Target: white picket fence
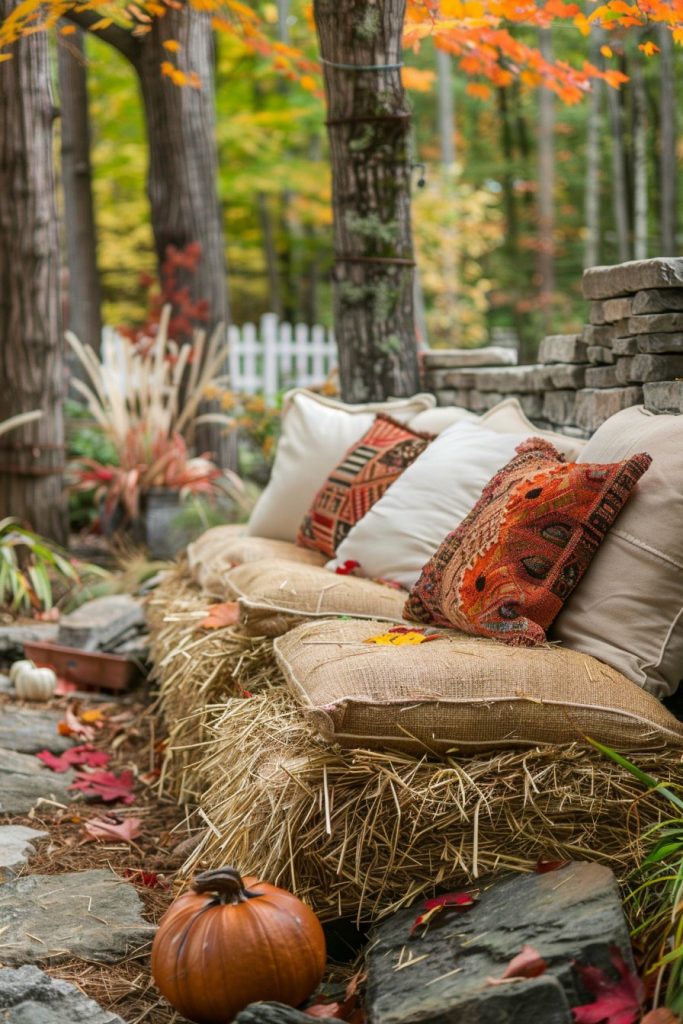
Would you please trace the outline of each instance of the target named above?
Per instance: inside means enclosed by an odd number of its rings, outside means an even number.
[[[263,393],[267,401],[272,401],[282,389],[297,386],[317,386],[323,383],[337,366],[337,348],[333,332],[320,325],[292,324],[279,321],[276,314],[269,313],[262,316],[258,324],[246,323],[241,326],[231,325],[228,329],[230,379],[232,390],[247,393]]]

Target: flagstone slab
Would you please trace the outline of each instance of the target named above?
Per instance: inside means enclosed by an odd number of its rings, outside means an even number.
[[[73,746],[71,737],[59,735],[58,724],[63,718],[63,712],[51,709],[16,708],[2,704],[0,708],[0,747],[5,749],[27,754],[46,749],[54,753],[61,753]]]
[[[53,978],[34,966],[26,965],[16,969],[8,968],[0,969],[0,1020],[9,1024],[125,1024],[121,1017],[104,1009],[74,986],[60,979]]]
[[[31,875],[7,882],[0,887],[0,961],[10,966],[80,957],[90,961],[114,963],[150,944],[156,929],[142,917],[143,907],[135,887],[106,868],[58,875]]]
[[[0,881],[9,874],[14,873],[26,864],[31,856],[35,854],[35,848],[33,844],[39,840],[48,836],[48,832],[36,830],[22,825],[0,825]]]
[[[41,811],[45,813],[58,810],[60,806],[68,804],[78,797],[68,788],[74,779],[74,771],[57,774],[46,768],[35,756],[20,753],[0,747],[0,815],[18,815],[27,813],[42,800]]]

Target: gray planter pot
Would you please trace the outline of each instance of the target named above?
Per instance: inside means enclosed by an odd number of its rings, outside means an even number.
[[[183,506],[178,491],[161,488],[154,488],[142,496],[139,521],[134,525],[133,534],[135,540],[145,545],[152,559],[168,559],[173,557],[192,539],[188,532],[178,522],[178,518]]]

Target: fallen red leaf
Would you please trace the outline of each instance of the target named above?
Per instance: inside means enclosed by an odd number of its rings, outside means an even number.
[[[412,935],[420,928],[424,928],[439,914],[445,910],[454,910],[460,912],[470,909],[481,898],[478,889],[470,892],[458,892],[446,894],[425,900],[423,904],[423,910],[415,919],[408,934]]]
[[[68,789],[78,789],[87,796],[96,798],[104,802],[113,802],[119,800],[126,804],[134,803],[135,797],[132,791],[135,781],[132,771],[123,771],[119,777],[113,773],[103,771],[80,775]]]
[[[304,1010],[304,1014],[313,1018],[326,1018],[341,1019],[341,1012],[342,1004],[338,1002],[324,1003],[319,1002],[311,1005]]]
[[[347,560],[341,565],[335,568],[335,573],[339,575],[351,575],[361,564],[354,560]]]
[[[126,868],[122,873],[124,877],[143,887],[153,889],[167,889],[170,887],[168,882],[155,872],[149,872],[139,869]]]
[[[487,979],[489,985],[495,985],[516,979],[533,978],[540,976],[547,970],[548,965],[535,948],[529,945],[524,945],[520,953],[511,960],[500,978],[491,978]]]
[[[593,966],[575,965],[584,988],[595,997],[595,1002],[582,1006],[571,1008],[575,1024],[636,1024],[640,1019],[644,994],[641,980],[626,964],[620,951],[616,946],[610,949],[612,964],[619,976],[618,980],[610,976],[601,969]]]
[[[226,602],[211,605],[208,609],[208,614],[199,624],[198,628],[211,629],[217,629],[237,624],[239,621],[239,607],[237,602]]]
[[[84,824],[84,831],[91,840],[109,840],[131,842],[140,835],[140,827],[142,819],[134,817],[124,819],[114,815],[106,815],[99,818],[92,818]]]
[[[66,772],[71,767],[84,764],[93,768],[106,766],[109,762],[111,756],[104,751],[98,751],[89,744],[81,744],[73,747],[60,755],[56,756],[46,750],[39,752],[36,756],[48,767],[53,771],[59,773]]]
[[[542,874],[558,870],[568,865],[570,862],[566,860],[554,859],[547,858],[540,856],[536,863],[536,871]]]

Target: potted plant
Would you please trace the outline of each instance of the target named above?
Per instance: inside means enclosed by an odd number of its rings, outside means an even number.
[[[79,458],[72,465],[72,486],[76,491],[95,490],[101,509],[101,526],[106,534],[125,528],[135,539],[146,544],[153,558],[170,557],[185,542],[172,523],[188,495],[218,496],[225,493],[239,506],[246,500],[244,486],[237,475],[216,465],[207,453],[192,456],[191,446],[196,426],[203,422],[219,423],[229,430],[235,423],[226,412],[200,413],[201,403],[225,383],[219,372],[226,361],[226,344],[222,339],[222,327],[218,327],[208,342],[203,331],[196,331],[192,342],[179,345],[168,338],[170,307],[164,308],[155,337],[146,346],[134,345],[121,337],[109,336],[104,339],[100,358],[68,331],[66,338],[86,372],[89,382],[73,379],[72,385],[86,401],[91,415],[115,447],[117,464],[105,465],[92,458]]]

